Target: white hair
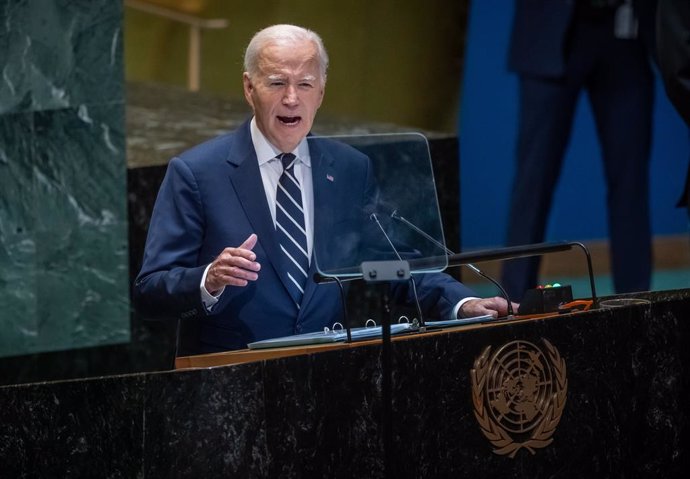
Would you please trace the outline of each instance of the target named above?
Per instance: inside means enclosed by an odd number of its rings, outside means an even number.
[[[329,61],[327,52],[319,35],[315,32],[302,27],[286,24],[280,24],[268,27],[256,33],[250,41],[245,53],[244,62],[244,69],[251,77],[258,73],[258,63],[261,52],[268,44],[286,45],[291,45],[300,41],[310,41],[316,46],[318,54],[319,67],[321,75],[321,80],[325,85]]]

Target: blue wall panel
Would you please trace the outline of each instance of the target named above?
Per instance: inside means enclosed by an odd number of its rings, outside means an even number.
[[[517,77],[507,71],[507,53],[514,3],[510,0],[472,1],[467,36],[466,60],[463,80],[458,129],[461,155],[461,198],[462,242],[464,250],[503,245],[514,166],[514,155],[517,125]],[[571,140],[554,200],[546,239],[550,241],[606,239],[608,235],[604,184],[600,153],[589,104],[583,93],[576,115]],[[654,118],[654,131],[650,172],[651,207],[653,232],[658,235],[685,233],[687,229],[687,213],[674,206],[681,193],[690,154],[688,131],[665,96],[661,82],[657,79]]]

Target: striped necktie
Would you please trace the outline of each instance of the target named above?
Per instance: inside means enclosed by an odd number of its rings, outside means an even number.
[[[309,262],[301,189],[300,185],[294,173],[295,155],[289,153],[285,153],[277,157],[281,160],[283,167],[283,172],[279,180],[276,197],[276,229],[280,246],[285,256],[285,272],[287,276],[290,294],[299,309],[303,297]]]

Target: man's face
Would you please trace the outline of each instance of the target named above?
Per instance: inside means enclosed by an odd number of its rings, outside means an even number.
[[[258,64],[258,73],[251,77],[246,71],[243,76],[245,98],[253,109],[258,127],[270,142],[283,152],[293,151],[299,143],[310,131],[317,111],[321,104],[325,86],[321,80],[317,50],[313,42],[303,41],[289,46],[269,44],[260,53]]]

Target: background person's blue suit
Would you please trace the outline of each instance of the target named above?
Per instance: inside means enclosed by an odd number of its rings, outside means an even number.
[[[297,308],[287,291],[282,264],[284,257],[280,249],[265,194],[248,122],[235,132],[215,138],[189,150],[171,160],[153,211],[142,268],[135,283],[135,298],[138,309],[147,315],[157,317],[188,318],[200,327],[198,352],[206,352],[245,348],[248,342],[269,338],[321,330],[342,319],[342,305],[338,288],[335,284],[316,285],[311,278],[317,262],[313,260],[301,307]],[[363,214],[374,188],[371,165],[367,157],[346,146],[333,142],[316,141],[310,144],[314,201],[314,247],[315,251],[368,218]],[[210,315],[201,302],[200,285],[204,269],[225,247],[240,244],[252,233],[258,234],[258,242],[253,250],[262,267],[257,280],[244,287],[227,287]],[[418,279],[418,290],[423,309],[432,317],[448,319],[458,299],[473,295],[469,289],[445,274],[432,274]],[[357,241],[350,241],[333,253],[356,257],[358,246]]]
[[[614,287],[617,292],[649,290],[651,274],[651,236],[648,191],[648,169],[651,135],[651,118],[653,102],[653,78],[645,47],[639,38],[617,38],[614,34],[616,7],[595,8],[593,4],[604,4],[608,2],[557,0],[517,0],[509,56],[509,68],[519,74],[519,124],[516,171],[511,200],[506,244],[511,245],[536,243],[544,240],[550,206],[570,135],[575,110],[582,89],[588,93],[602,152],[607,193],[611,265]],[[520,298],[526,289],[537,286],[539,257],[505,262],[502,282],[511,297]],[[587,184],[582,184],[582,194],[587,195]]]
[[[668,97],[686,124],[690,127],[690,3],[686,0],[659,0],[656,19],[657,51],[660,71]],[[690,165],[687,171],[684,189],[677,206],[686,208],[690,216]]]

